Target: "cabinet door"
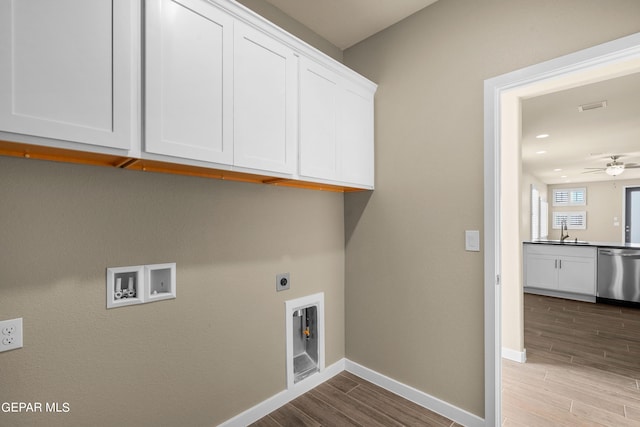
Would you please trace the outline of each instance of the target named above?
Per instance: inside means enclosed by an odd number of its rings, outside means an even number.
[[[341,152],[339,156],[341,160],[340,168],[341,172],[341,181],[373,188],[374,184],[374,101],[373,94],[364,90],[352,83],[347,82],[341,94],[341,98],[339,102],[341,106],[339,122],[338,142]]]
[[[134,46],[134,3],[127,0],[24,0],[18,1],[0,0],[0,130],[10,132],[128,150],[133,140],[132,130],[135,99],[133,84],[135,75],[132,50]]]
[[[232,144],[233,32],[233,19],[203,0],[152,0],[147,2],[146,15],[146,121],[145,150],[148,152],[216,163],[232,164],[233,158]]]
[[[294,172],[297,164],[296,136],[297,132],[297,59],[291,49],[261,32],[240,22],[236,22],[234,30],[234,165],[243,167],[290,174]]]
[[[526,263],[525,287],[558,290],[558,260],[556,256],[550,255],[527,254]]]
[[[339,107],[339,77],[329,70],[306,58],[300,58],[300,139],[299,143],[300,157],[300,175],[315,178],[333,180],[339,180],[338,159],[337,120]]]
[[[595,272],[596,264],[595,258],[581,257],[559,257],[558,280],[558,290],[568,292],[591,295],[595,296],[596,286],[595,280],[596,274]]]

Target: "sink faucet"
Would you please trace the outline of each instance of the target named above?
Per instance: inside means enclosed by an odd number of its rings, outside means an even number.
[[[569,238],[568,230],[566,220],[563,220],[561,224],[561,232],[560,241],[563,242],[568,238]],[[566,231],[566,235],[565,233]]]

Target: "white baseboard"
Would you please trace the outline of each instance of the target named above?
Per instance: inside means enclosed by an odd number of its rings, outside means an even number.
[[[376,385],[392,392],[425,408],[437,413],[450,419],[459,424],[469,427],[484,427],[485,423],[484,419],[421,391],[392,379],[384,375],[351,361],[346,360],[346,370]]]
[[[345,370],[366,380],[376,385],[392,392],[423,407],[448,418],[459,424],[469,427],[485,427],[484,419],[421,391],[392,379],[347,359],[341,359],[324,370],[309,377],[292,388],[281,392],[219,425],[219,427],[244,427],[260,419],[336,375]]]
[[[581,301],[585,302],[596,303],[596,295],[589,295],[579,294],[567,292],[561,292],[552,290],[535,288],[529,287],[524,287],[524,293],[555,297],[566,299]]]
[[[345,370],[345,359],[342,359],[319,372],[308,377],[304,380],[287,390],[282,391],[264,401],[219,425],[219,427],[244,427],[260,419],[294,399],[305,393],[336,375]]]
[[[517,362],[521,363],[525,363],[526,361],[526,350],[525,348],[522,352],[503,347],[502,348],[502,358],[503,358]]]

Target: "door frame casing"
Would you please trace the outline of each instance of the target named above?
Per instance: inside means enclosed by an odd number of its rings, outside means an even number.
[[[503,158],[503,151],[517,152],[519,150],[504,150],[503,146],[520,144],[519,138],[508,137],[504,131],[510,116],[514,116],[513,105],[519,106],[520,100],[634,73],[640,71],[640,33],[625,37],[489,79],[484,81],[484,219],[485,241],[484,273],[485,393],[485,426],[499,426],[501,421],[501,304],[502,286],[500,277],[502,264],[501,243],[505,231],[501,225],[501,209],[506,195],[517,199],[518,195],[503,194],[502,166],[511,162],[521,163],[521,159],[511,154],[510,158]],[[506,177],[520,181],[520,177]]]

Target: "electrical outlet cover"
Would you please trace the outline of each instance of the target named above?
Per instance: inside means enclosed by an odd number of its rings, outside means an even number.
[[[20,318],[13,319],[4,321],[0,321],[0,352],[24,347],[23,346],[23,319]]]
[[[283,274],[278,274],[276,277],[276,291],[281,291],[290,289],[290,278],[289,273],[281,273]]]

